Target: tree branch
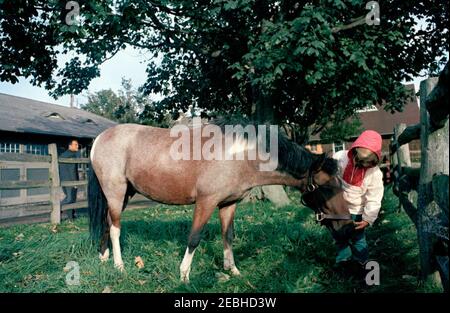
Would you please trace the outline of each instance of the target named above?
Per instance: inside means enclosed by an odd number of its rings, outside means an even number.
[[[444,126],[449,114],[449,86],[448,88],[449,80],[449,63],[447,62],[446,66],[439,76],[439,80],[437,84],[427,98],[426,103],[426,107],[430,115],[430,123],[433,131]]]
[[[365,17],[366,17],[365,15],[354,19],[352,19],[352,23],[345,25],[336,26],[331,29],[332,33],[338,33],[339,31],[346,30],[353,28],[357,26],[365,24]]]

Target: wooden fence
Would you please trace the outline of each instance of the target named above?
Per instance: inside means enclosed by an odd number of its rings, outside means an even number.
[[[438,79],[434,77],[421,82],[420,89],[420,124],[407,126],[403,124],[395,126],[392,148],[394,168],[394,192],[399,198],[401,205],[414,223],[417,230],[420,252],[421,280],[427,280],[431,274],[438,273],[440,278],[445,292],[449,291],[449,257],[448,252],[449,230],[449,149],[449,105],[448,82],[449,71],[448,63]],[[409,157],[408,143],[415,139],[421,139],[421,162],[420,167],[412,167]],[[417,205],[413,204],[412,197],[415,192],[417,196]]]
[[[59,163],[66,163],[89,164],[89,158],[59,158],[57,152],[57,145],[53,143],[48,145],[49,156],[11,153],[0,153],[0,161],[27,162],[38,162],[46,164],[48,165],[43,167],[49,169],[49,179],[40,181],[24,181],[20,180],[14,181],[0,181],[0,190],[29,189],[47,187],[50,189],[50,205],[39,206],[41,210],[50,209],[50,221],[54,224],[59,224],[61,221],[61,212],[72,209],[87,208],[87,201],[79,201],[74,203],[61,205],[60,193],[61,187],[70,187],[83,186],[88,184],[87,179],[78,181],[60,181],[59,172]]]

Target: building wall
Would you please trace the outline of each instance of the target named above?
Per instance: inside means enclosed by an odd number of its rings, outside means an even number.
[[[335,144],[323,144],[316,142],[305,146],[309,150],[316,153],[322,153],[333,154],[335,149]],[[420,151],[421,147],[420,140],[414,140],[409,143],[411,162],[416,163],[420,163]],[[382,138],[382,158],[386,157],[390,159],[390,149],[391,138]],[[349,150],[354,141],[344,142],[345,150]]]

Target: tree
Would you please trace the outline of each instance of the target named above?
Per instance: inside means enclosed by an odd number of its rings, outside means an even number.
[[[321,141],[324,143],[328,143],[349,141],[349,139],[353,137],[357,137],[362,131],[362,124],[358,116],[353,118],[345,121],[339,124],[331,124],[328,126],[326,126],[320,134]]]
[[[139,123],[139,115],[143,106],[142,99],[135,90],[132,89],[131,80],[122,79],[122,89],[120,90],[118,95],[110,89],[105,90],[101,90],[97,92],[88,94],[88,99],[87,103],[81,106],[82,109],[105,117],[120,123]]]
[[[120,100],[116,93],[110,89],[106,90],[101,90],[97,92],[88,94],[88,99],[86,104],[81,105],[81,109],[85,110],[104,117],[113,120],[118,121],[115,112],[117,108],[120,104]]]
[[[109,88],[92,93],[87,94],[88,101],[80,107],[82,109],[121,123],[134,123],[164,127],[169,127],[173,122],[168,114],[164,115],[156,114],[157,110],[149,96],[145,95],[141,92],[132,88],[131,80],[122,78],[122,87],[117,94]]]
[[[318,0],[314,1],[220,0],[156,0],[152,1],[136,0],[80,0],[79,24],[67,25],[65,21],[69,17],[69,24],[73,23],[74,7],[66,9],[64,1],[30,0],[0,0],[1,43],[0,48],[0,80],[16,82],[18,76],[31,77],[33,84],[43,84],[56,96],[71,93],[77,94],[86,89],[92,79],[98,76],[100,64],[128,45],[144,49],[153,55],[162,57],[161,63],[150,61],[147,68],[148,79],[141,90],[147,94],[160,93],[165,97],[154,105],[159,113],[170,111],[175,117],[180,110],[185,111],[193,104],[208,114],[219,112],[239,112],[260,121],[267,120],[278,123],[289,122],[302,126],[302,142],[307,140],[310,126],[315,125],[311,132],[317,132],[330,123],[338,124],[367,104],[382,103],[387,110],[400,110],[405,95],[400,81],[417,76],[423,72],[433,73],[446,61],[444,56],[448,48],[448,1],[402,1],[398,0],[380,1],[380,25],[344,26],[361,24],[368,12],[365,1]],[[72,51],[77,54],[62,68],[57,67],[57,54]],[[415,30],[417,17],[426,20],[426,28]]]

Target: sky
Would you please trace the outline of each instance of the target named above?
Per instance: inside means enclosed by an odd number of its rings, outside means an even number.
[[[131,79],[133,87],[137,88],[145,82],[146,78],[146,64],[148,63],[149,55],[142,52],[131,47],[127,47],[126,49],[119,52],[112,58],[101,65],[100,70],[101,76],[93,79],[88,89],[89,93],[105,89],[111,89],[116,92],[121,88],[121,82],[122,78]],[[33,86],[28,79],[20,78],[18,83],[14,84],[4,82],[0,82],[0,93],[4,93],[36,100],[68,106],[70,105],[70,95],[61,97],[55,100],[53,97],[49,96],[48,92],[45,88]],[[86,95],[86,91],[75,97],[75,104],[84,104],[87,100]],[[58,59],[58,64],[63,65],[65,61],[70,58]]]

